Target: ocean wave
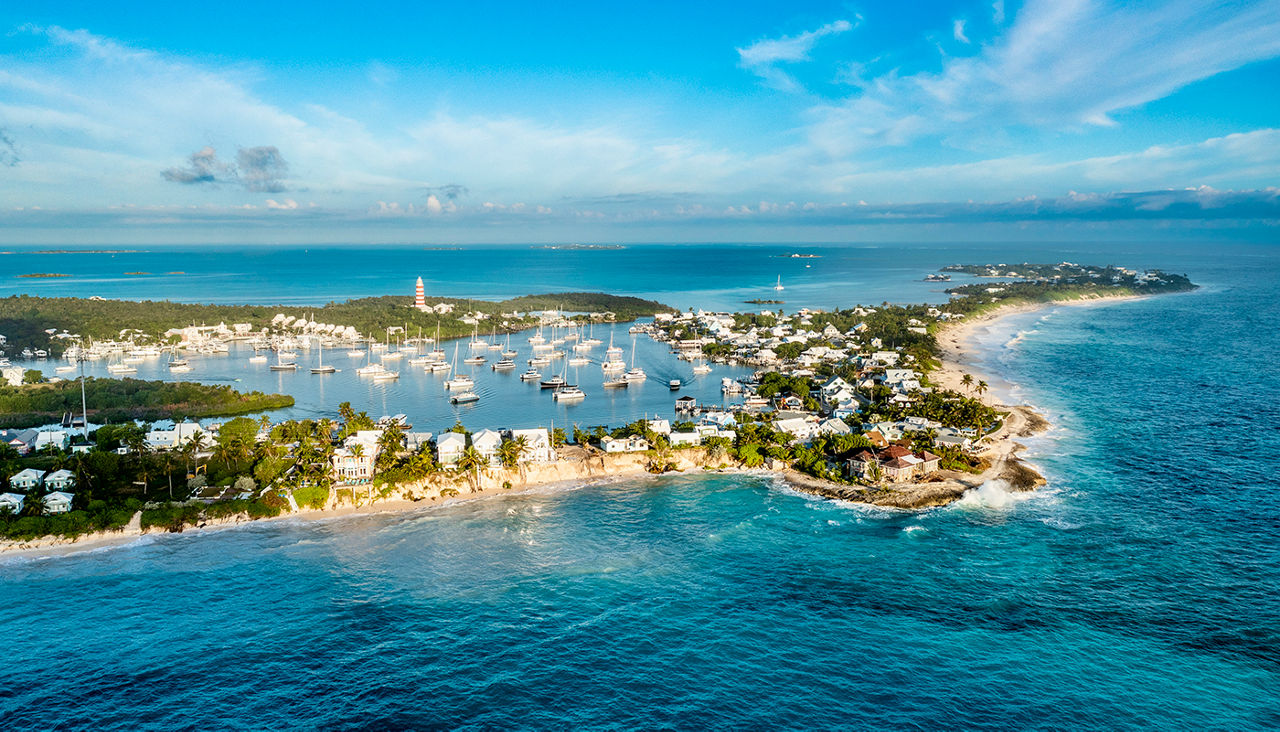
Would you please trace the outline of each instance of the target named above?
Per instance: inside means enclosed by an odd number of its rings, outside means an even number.
[[[967,492],[952,505],[963,509],[984,508],[1004,509],[1030,499],[1035,496],[1037,492],[1025,491],[1014,491],[1010,490],[1007,482],[997,478],[984,483],[977,488]]]

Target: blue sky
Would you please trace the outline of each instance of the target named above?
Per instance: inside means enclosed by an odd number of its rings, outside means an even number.
[[[874,3],[412,4],[355,10],[344,4],[225,3],[197,10],[173,3],[132,3],[126,12],[100,3],[8,4],[0,19],[0,241],[306,241],[889,240],[901,238],[1222,236],[1273,239],[1280,205],[1280,2],[983,2]]]

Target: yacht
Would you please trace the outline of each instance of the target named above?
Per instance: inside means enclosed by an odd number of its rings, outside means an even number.
[[[559,375],[553,375],[544,379],[540,383],[540,387],[543,389],[555,389],[566,385],[566,381],[564,377]]]
[[[386,371],[385,367],[380,363],[372,363],[372,362],[355,370],[358,375],[375,375]]]
[[[682,386],[682,382],[678,379],[671,379],[668,384],[670,390],[675,391],[679,390]]]
[[[323,344],[317,343],[318,365],[310,368],[310,373],[315,374],[327,374],[334,373],[338,370],[331,365],[325,365],[323,362]]]
[[[629,382],[624,378],[616,378],[614,379],[609,379],[604,381],[602,385],[604,389],[624,389],[629,386]]]
[[[460,393],[455,394],[450,397],[450,402],[454,404],[461,404],[477,402],[480,398],[474,391],[465,391]]]
[[[499,343],[496,334],[496,324],[493,331],[492,339],[488,346],[488,350],[493,351],[500,351],[504,350],[503,345]],[[509,348],[509,342],[507,347]]]
[[[453,367],[448,362],[440,361],[435,361],[423,368],[425,369],[423,370],[431,373],[450,373]]]
[[[445,388],[452,390],[464,390],[473,388],[475,385],[474,381],[470,376],[464,375],[459,375],[444,382]]]
[[[174,366],[170,366],[170,373],[188,373],[193,370],[191,366],[185,363],[178,365]]]
[[[635,366],[635,340],[633,337],[633,343],[631,367],[623,377],[629,382],[637,382],[647,380],[647,375],[642,368]]]
[[[507,358],[503,358],[491,365],[491,369],[495,371],[504,370],[513,370],[516,366],[514,360]]]
[[[779,274],[777,281],[777,283],[773,289],[776,291],[783,291],[784,289],[785,288],[781,285],[780,276]]]
[[[268,362],[268,358],[264,355],[256,354],[248,359],[249,363],[259,364]]]
[[[486,363],[486,357],[479,355],[476,355],[467,357],[463,360],[464,364],[473,365],[480,365]]]
[[[574,357],[567,360],[568,365],[576,367],[588,365],[591,363],[590,359],[585,357]]]
[[[67,373],[76,371],[76,366],[73,364],[68,364],[55,367],[55,373]]]
[[[537,369],[531,367],[523,373],[520,377],[522,381],[531,381],[540,379],[542,375]]]
[[[107,372],[114,374],[133,374],[137,373],[137,369],[129,364],[121,363],[116,363],[107,365]]]
[[[377,373],[373,374],[373,381],[379,381],[396,380],[399,376],[399,372],[386,370],[385,369]]]
[[[553,399],[557,401],[582,401],[586,395],[580,388],[575,385],[565,385],[553,392]]]
[[[291,361],[287,362],[281,361],[275,364],[271,364],[268,368],[272,371],[297,371],[297,363]]]
[[[709,373],[712,371],[712,368],[708,365],[704,363],[699,363],[692,368],[692,372],[696,375],[701,375]]]
[[[543,356],[535,356],[527,360],[531,367],[550,365],[551,359]]]
[[[347,351],[347,356],[354,358],[362,358],[366,356],[366,351],[356,348]]]

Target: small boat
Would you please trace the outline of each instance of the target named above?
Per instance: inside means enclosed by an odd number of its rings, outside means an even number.
[[[624,389],[629,386],[629,382],[621,378],[616,379],[611,379],[603,382],[603,388],[608,389]]]
[[[530,368],[520,376],[522,381],[531,381],[540,379],[542,375],[536,368]]]
[[[297,371],[297,362],[280,362],[275,364],[270,365],[269,368],[272,371]]]
[[[625,370],[627,366],[625,361],[617,359],[612,359],[602,363],[602,370],[606,372],[616,372]]]
[[[477,394],[472,391],[466,391],[450,396],[450,402],[454,404],[460,404],[477,402],[480,398]]]
[[[491,369],[495,371],[504,370],[513,370],[516,366],[515,362],[509,358],[504,358],[491,365]]]
[[[559,375],[553,375],[544,379],[540,383],[540,387],[543,389],[555,389],[566,385],[566,381],[565,378]]]
[[[777,283],[773,289],[776,291],[783,291],[784,289],[785,288],[781,285],[780,276],[779,274],[777,281]]]
[[[177,368],[184,366],[188,366],[189,362],[185,359],[173,359],[168,362],[168,367],[172,369]]]
[[[669,389],[673,391],[679,390],[682,386],[681,380],[677,379],[671,379],[668,383]]]
[[[480,365],[486,363],[486,359],[484,356],[477,355],[468,357],[463,360],[464,364],[473,365]]]
[[[362,358],[366,356],[366,351],[359,349],[352,349],[347,351],[347,356],[354,358]]]
[[[623,378],[629,382],[638,382],[647,380],[647,374],[640,368],[633,368],[624,374]]]
[[[190,365],[182,364],[184,365],[172,366],[170,368],[170,373],[188,373],[193,370]]]
[[[694,366],[692,370],[695,375],[701,375],[709,373],[712,371],[712,368],[704,363],[699,364]]]
[[[72,364],[68,364],[55,367],[55,372],[60,373],[64,373],[73,372],[76,370],[76,366]]]
[[[504,350],[500,353],[504,358],[508,358],[512,359],[518,355],[518,352],[514,350]]]
[[[389,352],[383,353],[382,360],[397,360],[403,357],[403,353],[399,351]]]
[[[358,375],[365,375],[372,376],[386,371],[385,367],[380,363],[370,363],[355,370]]]
[[[396,380],[399,376],[399,372],[386,370],[385,369],[372,375],[373,381],[381,381]]]
[[[548,358],[535,356],[535,357],[528,359],[528,363],[532,366],[545,366],[550,364],[551,360]]]
[[[553,392],[553,399],[557,401],[582,401],[586,395],[580,388],[575,385],[564,385]]]
[[[259,364],[266,363],[268,359],[265,355],[254,355],[248,359],[249,363]]]
[[[116,374],[132,374],[137,373],[137,369],[134,367],[127,364],[118,363],[108,365],[107,370],[109,373]]]
[[[952,278],[950,275],[942,274],[929,274],[924,279],[925,282],[950,282]]]
[[[452,369],[451,364],[441,361],[432,362],[429,366],[424,367],[424,371],[432,373],[449,373]]]
[[[568,365],[576,367],[582,366],[589,365],[591,362],[589,358],[581,357],[574,357],[567,360]]]

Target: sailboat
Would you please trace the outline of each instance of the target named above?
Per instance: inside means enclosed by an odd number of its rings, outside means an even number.
[[[590,324],[589,337],[582,341],[580,345],[593,346],[602,344],[602,340],[594,338],[593,332],[594,330],[594,322]]]
[[[496,331],[497,329],[496,322],[493,331],[492,340],[488,346],[488,350],[493,351],[499,351],[504,350],[502,346],[498,341],[496,335]]]
[[[631,364],[631,368],[623,377],[629,382],[637,382],[647,380],[647,375],[643,369],[635,366],[635,355],[636,345],[635,338],[633,338],[633,343]]]
[[[444,382],[445,388],[450,390],[461,389],[469,389],[474,387],[474,380],[468,375],[457,375],[453,378],[449,379]],[[454,365],[451,369],[456,367],[459,346],[455,342],[455,353],[453,359]]]
[[[386,349],[381,357],[383,361],[388,360],[397,360],[402,358],[403,354],[400,349],[399,338],[397,338],[397,348],[394,352],[390,350],[390,330],[388,328]]]
[[[612,372],[624,370],[627,364],[620,358],[624,350],[613,345],[613,335],[611,331],[610,338],[610,344],[606,351],[607,358],[602,364],[602,370],[606,372]]]
[[[428,354],[435,362],[444,362],[446,353],[440,348],[440,321],[438,318],[436,336],[433,342],[436,346],[436,348]]]
[[[507,340],[505,349],[500,354],[505,358],[514,359],[518,352],[511,348],[510,343],[510,334],[508,331],[507,336]]]
[[[297,363],[294,361],[284,361],[284,351],[277,351],[278,356],[277,363],[269,365],[269,369],[272,371],[297,371]]]
[[[785,288],[781,285],[780,276],[779,274],[777,281],[777,283],[773,289],[776,291],[783,291],[784,289]]]
[[[318,365],[309,369],[312,374],[327,374],[336,372],[336,368],[331,365],[327,366],[323,364],[323,344],[317,341],[317,345]]]
[[[385,371],[385,368],[381,362],[375,363],[370,360],[366,365],[356,369],[356,373],[359,375],[367,375],[372,376]]]
[[[408,360],[409,365],[423,365],[431,362],[432,358],[422,353],[422,347],[423,341],[421,331],[421,327],[419,327],[418,339],[415,345],[415,355]]]

